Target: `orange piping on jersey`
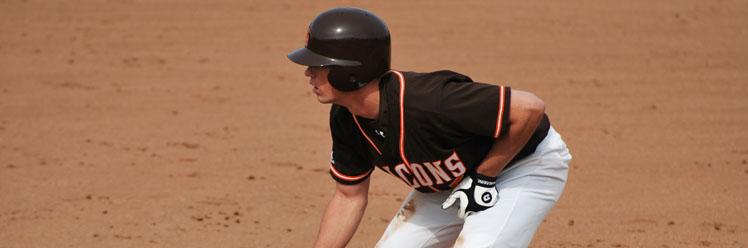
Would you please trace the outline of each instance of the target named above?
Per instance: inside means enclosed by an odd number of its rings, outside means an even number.
[[[362,128],[355,115],[351,113],[354,121],[356,125],[362,134],[373,148],[374,148],[379,155],[382,155],[382,153],[375,144],[364,131]]]
[[[405,154],[405,135],[404,112],[404,107],[405,85],[405,80],[404,75],[400,72],[393,70],[391,71],[398,76],[400,85],[400,92],[399,96],[400,100],[399,107],[400,111],[399,116],[400,114],[400,131],[399,144],[400,156],[403,162],[409,170],[411,174],[415,174]]]
[[[400,109],[400,133],[399,144],[400,156],[403,162],[406,166],[411,174],[415,176],[415,172],[411,166],[410,163],[405,154],[405,135],[404,112],[404,107],[405,85],[405,80],[404,75],[400,72],[393,70],[390,71],[398,76],[400,85],[400,95],[399,93],[400,103],[399,107]],[[439,192],[440,190],[430,186],[427,186],[435,192]]]
[[[499,107],[497,119],[497,124],[493,138],[498,138],[501,132],[503,119],[505,100],[505,86],[500,86],[499,99]]]
[[[365,177],[371,173],[373,169],[361,175],[355,176],[348,176],[343,174],[336,170],[332,164],[331,163],[330,169],[333,174],[337,177],[344,180],[349,181],[356,181],[361,179]]]

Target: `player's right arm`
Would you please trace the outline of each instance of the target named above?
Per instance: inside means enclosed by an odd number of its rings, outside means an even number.
[[[369,147],[364,147],[360,135],[355,128],[353,117],[347,109],[333,104],[330,115],[330,127],[333,140],[329,174],[336,182],[335,192],[324,213],[316,242],[314,247],[345,247],[355,233],[367,205],[370,176],[374,167],[361,153]]]
[[[363,182],[353,185],[348,185],[340,183],[336,184],[335,192],[327,207],[321,222],[317,239],[314,246],[318,248],[327,247],[345,247],[355,233],[367,206],[370,177],[367,177]]]

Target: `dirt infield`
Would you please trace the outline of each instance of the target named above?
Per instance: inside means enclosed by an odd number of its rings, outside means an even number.
[[[330,142],[327,118],[329,106],[318,104],[300,67],[289,62],[285,54],[303,44],[307,24],[317,13],[338,5],[332,2],[299,4],[292,1],[177,1],[95,0],[72,1],[0,0],[0,248],[46,247],[309,247],[315,238],[317,225],[335,184],[327,174]],[[574,157],[566,192],[538,231],[532,247],[748,247],[748,38],[748,2],[744,1],[607,1],[563,1],[371,3],[345,2],[339,5],[364,7],[377,13],[389,24],[393,37],[393,68],[423,72],[448,68],[471,76],[478,81],[503,84],[534,92],[545,100],[554,127],[565,137]],[[402,182],[376,171],[368,211],[350,247],[372,247],[409,189]]]

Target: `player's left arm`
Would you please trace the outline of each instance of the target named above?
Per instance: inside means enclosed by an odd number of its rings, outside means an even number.
[[[445,88],[444,115],[449,122],[456,129],[476,136],[493,137],[495,140],[488,152],[476,169],[461,181],[443,203],[442,208],[447,209],[459,200],[458,217],[464,218],[473,213],[482,211],[495,205],[498,200],[498,192],[495,186],[498,175],[502,170],[521,150],[530,139],[538,126],[543,119],[545,108],[544,102],[532,93],[499,86],[496,92],[496,86],[477,83],[469,84],[447,84]]]
[[[503,135],[495,140],[494,143],[482,162],[476,170],[479,174],[491,177],[496,177],[500,172],[522,148],[528,141],[541,121],[545,111],[545,105],[543,101],[535,95],[529,92],[513,89],[510,106],[508,131]]]

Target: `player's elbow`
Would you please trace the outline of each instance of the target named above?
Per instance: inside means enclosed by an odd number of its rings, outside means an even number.
[[[533,94],[530,95],[532,95],[532,99],[528,102],[527,110],[534,116],[540,116],[544,114],[545,112],[545,104],[543,100]]]
[[[516,102],[519,109],[522,112],[529,118],[534,119],[533,117],[537,117],[542,116],[545,112],[545,105],[544,101],[535,95],[529,92],[521,91],[514,91],[513,94],[513,102]]]
[[[364,194],[338,191],[333,195],[333,201],[337,201],[351,207],[358,208],[365,208],[368,204],[368,194]]]
[[[338,198],[346,199],[346,201],[355,202],[365,206],[368,202],[368,193],[370,178],[366,178],[363,182],[353,185],[346,185],[338,183],[336,186],[336,190],[335,197]]]

